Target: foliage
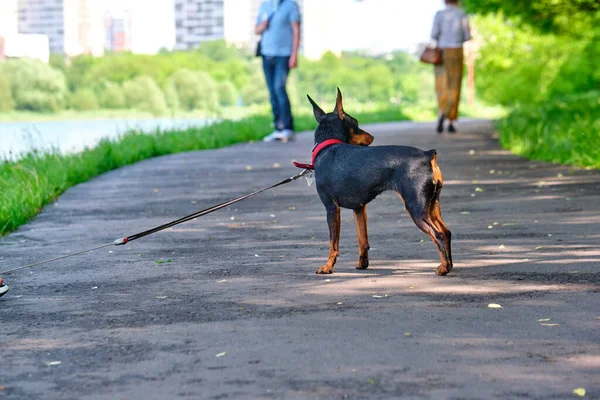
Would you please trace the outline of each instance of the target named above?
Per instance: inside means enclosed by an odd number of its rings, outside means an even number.
[[[70,96],[70,105],[72,109],[79,110],[94,110],[99,108],[98,101],[95,94],[93,90],[85,88],[78,90]]]
[[[123,84],[127,106],[133,109],[144,111],[148,111],[156,115],[160,115],[166,112],[167,106],[161,90],[152,78],[144,76],[141,76]]]
[[[9,111],[14,110],[15,104],[13,98],[10,84],[6,76],[0,76],[0,111]]]
[[[187,69],[181,69],[172,76],[168,84],[168,88],[172,88],[177,96],[177,100],[176,104],[183,109],[188,110],[196,110],[215,111],[218,107],[218,91],[217,86],[212,78],[207,73],[200,71],[195,72]],[[169,102],[174,103],[173,98]]]
[[[509,116],[498,123],[498,127],[501,132],[501,143],[507,148],[518,154],[534,159],[596,168],[600,169],[600,101],[600,91],[561,100],[553,99],[542,104],[522,105],[513,110]]]
[[[217,83],[217,86],[219,102],[221,106],[232,106],[236,104],[238,100],[239,95],[237,90],[231,82],[227,81]]]
[[[104,89],[101,93],[100,99],[100,103],[103,108],[112,109],[120,109],[126,107],[126,100],[124,92],[122,88],[119,84],[115,83],[108,83]]]
[[[63,73],[45,64],[40,61],[27,58],[15,60],[9,60],[0,64],[0,74],[6,77],[10,83],[14,101],[16,108],[20,110],[26,110],[42,112],[55,112],[64,108],[66,92],[66,81]]]
[[[536,0],[525,2],[513,0],[492,0],[484,3],[473,0],[465,0],[465,7],[483,14],[473,19],[481,38],[482,47],[476,65],[476,78],[478,94],[481,99],[510,107],[508,116],[498,123],[502,144],[516,153],[537,159],[600,168],[598,131],[600,119],[598,97],[600,86],[600,71],[597,67],[600,62],[600,2],[584,0]]]
[[[130,132],[115,140],[106,139],[101,141],[97,147],[85,150],[79,154],[61,155],[55,152],[45,153],[33,152],[16,162],[6,161],[0,163],[0,191],[2,198],[0,205],[0,235],[7,234],[26,222],[68,188],[105,172],[152,157],[179,152],[217,148],[240,142],[259,140],[270,131],[270,116],[257,116],[237,121],[225,121],[200,128],[191,128],[180,131],[160,131],[152,133],[144,133]],[[363,123],[407,119],[398,109],[386,109],[376,112],[353,115]],[[296,122],[299,129],[313,129],[316,124],[313,115],[298,115]]]
[[[596,0],[529,0],[525,1],[519,0],[463,0],[462,3],[467,11],[479,14],[493,14],[506,16],[521,24],[528,25],[544,33],[565,34],[570,36],[591,38],[595,35],[593,27],[597,28],[600,21],[600,3]]]

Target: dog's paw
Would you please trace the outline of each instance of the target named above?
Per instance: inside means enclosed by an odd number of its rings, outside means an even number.
[[[333,267],[330,267],[326,265],[321,267],[316,271],[316,274],[332,274],[333,272]]]
[[[436,275],[440,276],[444,276],[448,274],[452,268],[452,266],[447,266],[442,264],[437,268],[436,273]]]
[[[369,260],[367,259],[359,259],[355,267],[356,269],[363,270],[368,268],[369,266]]]

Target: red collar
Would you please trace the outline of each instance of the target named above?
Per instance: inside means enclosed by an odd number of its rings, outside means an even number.
[[[335,144],[343,144],[344,142],[339,139],[328,139],[323,142],[316,145],[315,146],[312,151],[312,160],[311,164],[305,164],[299,163],[295,161],[293,163],[296,167],[304,169],[314,170],[314,163],[318,154],[325,148]]]

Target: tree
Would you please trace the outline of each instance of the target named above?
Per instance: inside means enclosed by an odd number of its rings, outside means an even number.
[[[9,81],[5,76],[0,76],[0,111],[9,111],[14,110],[15,106]]]
[[[70,107],[75,110],[94,110],[99,108],[98,102],[95,93],[90,89],[84,88],[76,90],[70,97]]]
[[[126,82],[123,85],[128,107],[132,109],[143,111],[148,111],[156,115],[160,115],[166,112],[167,106],[162,92],[156,83],[152,78],[146,76],[142,76]]]
[[[108,83],[102,93],[100,97],[100,103],[103,108],[112,109],[119,109],[126,108],[126,101],[125,94],[122,88],[119,84],[115,83]]]
[[[217,83],[218,95],[220,105],[225,106],[232,106],[236,104],[238,100],[239,96],[238,91],[232,83],[227,81]]]
[[[8,60],[0,65],[0,74],[6,77],[10,83],[14,101],[16,108],[20,110],[24,110],[44,112],[55,112],[63,109],[65,105],[65,99],[67,90],[65,77],[63,73],[45,64],[40,61],[27,58]]]

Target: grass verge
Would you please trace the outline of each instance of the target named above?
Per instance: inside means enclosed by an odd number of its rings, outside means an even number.
[[[46,153],[32,152],[17,161],[0,161],[0,236],[5,235],[24,224],[67,189],[75,185],[89,180],[105,172],[149,158],[179,152],[212,149],[223,147],[237,143],[259,140],[271,131],[271,118],[266,116],[255,116],[236,121],[225,121],[209,126],[184,130],[162,131],[151,133],[129,132],[116,139],[102,141],[95,147],[76,154],[63,155],[55,151]],[[406,120],[406,116],[398,109],[386,109],[353,115],[362,123],[367,123]],[[294,120],[298,131],[314,129],[316,124],[312,115],[301,115]]]
[[[498,121],[497,126],[501,134],[501,144],[506,148],[517,154],[532,159],[600,169],[600,92],[591,92],[584,95],[560,100],[552,100],[540,105],[519,106],[512,110],[507,117]]]

